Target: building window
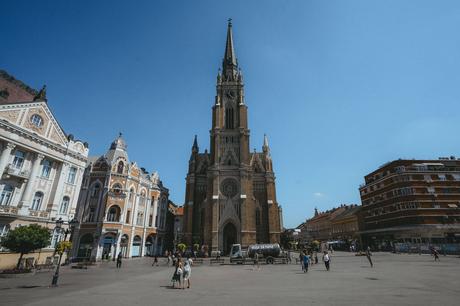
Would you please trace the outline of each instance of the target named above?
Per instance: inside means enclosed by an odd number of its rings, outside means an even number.
[[[234,127],[234,112],[233,108],[227,108],[225,112],[226,121],[225,121],[227,130],[228,129],[233,129]]]
[[[43,125],[43,121],[42,117],[36,114],[34,114],[33,116],[32,114],[31,120],[32,124],[33,124],[37,127],[41,127]]]
[[[68,180],[67,178],[67,183],[74,184],[75,182],[77,172],[77,168],[76,167],[72,167],[69,169]]]
[[[10,227],[10,225],[8,224],[0,224],[0,241],[1,239],[1,238],[6,236],[8,234]]]
[[[110,208],[107,215],[107,221],[112,222],[118,222],[119,220],[120,215],[120,211],[119,207],[114,205],[115,206],[110,207]]]
[[[130,211],[128,210],[126,215],[126,219],[125,223],[128,224],[130,223]]]
[[[455,179],[453,180],[460,181],[460,174],[452,174],[452,177]]]
[[[14,189],[11,185],[5,184],[7,185],[4,185],[2,192],[0,195],[0,206],[6,206],[10,205],[11,200],[13,195]]]
[[[444,181],[446,181],[446,175],[444,174],[438,174],[439,180]]]
[[[16,149],[15,154],[13,161],[12,166],[17,169],[21,169],[24,162],[25,157],[25,153],[23,151],[17,150]]]
[[[41,206],[43,200],[43,196],[44,196],[42,192],[36,192],[33,199],[31,210],[39,210]]]
[[[67,212],[70,200],[70,198],[66,196],[65,196],[62,201],[60,208],[60,214],[66,214]]]
[[[93,198],[97,198],[99,195],[100,190],[100,186],[101,185],[97,184],[93,186],[91,193],[91,197]]]
[[[93,207],[91,207],[89,213],[87,220],[87,222],[94,222],[95,210],[95,208]]]
[[[153,215],[150,215],[149,218],[149,227],[152,227],[153,217]]]
[[[117,168],[117,173],[122,174],[124,169],[124,163],[121,161],[119,161]]]
[[[428,193],[433,194],[435,193],[435,188],[433,187],[427,187],[427,189]]]
[[[55,248],[58,242],[61,241],[61,230],[55,229],[54,228],[52,236],[50,248]]]
[[[143,223],[143,213],[139,212],[137,215],[137,220],[136,224],[139,225],[141,225],[142,227]]]
[[[41,176],[45,178],[49,178],[51,171],[52,165],[50,160],[44,159],[42,163],[42,171]]]
[[[129,203],[133,203],[134,195],[134,190],[135,189],[131,188],[129,194]]]

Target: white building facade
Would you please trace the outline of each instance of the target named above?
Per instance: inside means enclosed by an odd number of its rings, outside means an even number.
[[[60,218],[64,221],[63,229],[68,226],[68,222],[74,217],[75,213],[84,170],[87,161],[88,147],[86,143],[73,139],[72,135],[65,134],[50,109],[46,99],[46,93],[44,89],[38,92],[10,76],[5,71],[0,71],[0,223],[0,238],[16,227],[35,223],[50,228],[50,232],[54,229],[56,221]],[[37,254],[32,254],[27,257],[34,257],[35,262],[40,262],[46,259],[46,255],[53,252],[55,242],[62,238],[62,231],[54,233],[52,242],[48,249],[41,251],[41,258],[37,258]],[[17,256],[3,249],[0,253],[0,268],[11,265]]]

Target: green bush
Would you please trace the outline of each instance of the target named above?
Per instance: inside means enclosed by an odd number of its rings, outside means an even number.
[[[40,226],[37,224],[32,224],[28,226],[22,226],[14,229],[8,232],[7,236],[0,242],[1,246],[6,248],[13,252],[20,253],[16,268],[19,269],[20,265],[23,255],[31,252],[35,250],[43,248],[49,245],[51,236],[48,228]]]

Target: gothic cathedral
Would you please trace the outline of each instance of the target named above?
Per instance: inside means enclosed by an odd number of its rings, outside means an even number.
[[[250,153],[247,108],[244,99],[244,89],[242,73],[239,69],[233,45],[232,24],[229,20],[225,52],[222,68],[217,77],[217,93],[212,111],[212,128],[210,132],[210,152],[200,153],[196,136],[193,144],[186,181],[186,191],[184,208],[184,238],[187,245],[198,243],[208,245],[209,250],[219,250],[227,254],[234,243],[241,243],[244,248],[255,243],[279,243],[282,224],[282,211],[276,200],[275,179],[267,136],[264,137],[262,152]]]

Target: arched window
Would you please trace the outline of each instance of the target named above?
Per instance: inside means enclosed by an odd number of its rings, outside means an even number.
[[[121,161],[119,161],[117,168],[117,173],[122,174],[124,169],[124,163]]]
[[[13,161],[12,166],[17,169],[21,169],[22,166],[24,162],[25,157],[25,153],[23,151],[17,150],[16,149],[15,154]]]
[[[4,185],[3,189],[0,195],[0,206],[8,206],[10,203],[13,195],[14,189],[12,186],[7,184],[8,185]]]
[[[233,108],[227,108],[225,111],[225,127],[228,129],[233,129],[234,127],[234,112]]]
[[[112,222],[119,222],[120,213],[120,209],[118,206],[114,205],[110,207],[107,216],[107,221]]]
[[[49,178],[51,171],[52,164],[50,163],[52,162],[47,159],[44,159],[42,163],[42,171],[41,176],[45,178]]]
[[[69,206],[70,198],[67,196],[65,196],[62,201],[60,208],[60,214],[66,214]]]
[[[43,196],[44,196],[42,192],[36,192],[34,196],[31,209],[34,210],[39,210],[43,200]]]
[[[260,212],[259,208],[256,208],[256,221],[255,219],[256,223],[256,226],[259,226],[260,224]]]
[[[131,188],[129,194],[129,202],[132,203],[133,203],[135,192],[133,188]]]
[[[99,196],[100,188],[100,184],[98,183],[94,185],[91,192],[91,197],[93,198],[97,198]]]
[[[144,206],[145,204],[146,199],[145,194],[145,190],[142,190],[141,195],[139,201],[139,205]]]
[[[125,223],[128,224],[130,223],[130,210],[128,210],[126,214],[126,219]]]

